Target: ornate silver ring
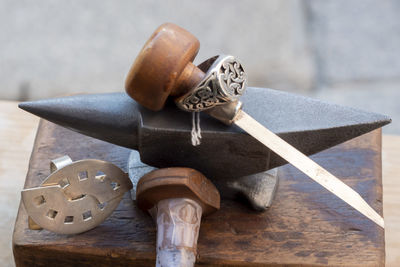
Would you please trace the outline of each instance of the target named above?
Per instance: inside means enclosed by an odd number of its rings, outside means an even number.
[[[242,65],[235,57],[228,55],[221,55],[210,58],[198,66],[198,67],[206,73],[204,79],[194,88],[182,96],[176,99],[176,103],[178,107],[186,111],[197,112],[210,109],[216,106],[226,104],[237,100],[244,92],[247,86],[247,76]]]

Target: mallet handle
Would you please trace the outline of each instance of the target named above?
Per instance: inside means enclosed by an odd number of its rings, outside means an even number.
[[[172,198],[159,201],[150,211],[157,224],[157,250],[156,267],[174,267],[178,266],[183,267],[193,267],[196,260],[197,242],[199,232],[202,213],[202,207],[195,201],[188,198]]]

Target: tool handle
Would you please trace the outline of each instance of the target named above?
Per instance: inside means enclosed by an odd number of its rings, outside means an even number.
[[[177,266],[184,267],[190,267],[194,265],[196,259],[197,243],[199,232],[202,213],[202,207],[194,200],[187,198],[172,198],[159,201],[150,211],[157,224],[157,252],[156,267],[173,267]]]

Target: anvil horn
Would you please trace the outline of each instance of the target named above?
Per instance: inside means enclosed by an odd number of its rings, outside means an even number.
[[[134,149],[140,152],[142,162],[157,167],[191,167],[199,170],[209,177],[216,177],[226,179],[235,178],[260,172],[285,164],[286,162],[236,126],[227,126],[210,117],[206,114],[201,114],[201,133],[203,137],[201,145],[194,147],[190,143],[191,123],[191,114],[177,109],[173,104],[169,105],[161,112],[152,112],[142,107],[124,93],[110,93],[106,94],[76,95],[66,97],[21,103],[19,107],[42,118],[78,132],[118,145]],[[391,120],[386,116],[327,103],[297,95],[265,88],[249,88],[241,99],[244,104],[244,110],[259,122],[308,156],[368,132],[388,124]]]

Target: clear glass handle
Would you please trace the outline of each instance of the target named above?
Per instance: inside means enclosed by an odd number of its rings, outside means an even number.
[[[197,243],[199,232],[202,212],[202,208],[198,203],[191,199],[185,198],[173,198],[159,201],[149,212],[151,213],[157,224],[157,252],[156,267],[174,267],[178,266],[183,267],[190,267],[194,265],[196,259]]]

